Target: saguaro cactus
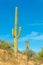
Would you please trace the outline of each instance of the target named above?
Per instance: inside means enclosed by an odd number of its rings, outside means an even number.
[[[29,51],[29,42],[27,41],[25,41],[26,45],[26,55],[28,55]]]
[[[29,42],[27,41],[25,41],[26,45],[26,49],[25,53],[27,57],[26,62],[27,60],[26,65],[28,65],[28,59],[29,49],[29,45],[28,47]]]
[[[21,33],[22,28],[20,26],[18,29],[18,7],[16,7],[15,10],[15,23],[13,24],[15,24],[13,29],[12,30],[12,34],[14,38],[14,52],[15,56],[17,56],[18,48],[18,39]]]

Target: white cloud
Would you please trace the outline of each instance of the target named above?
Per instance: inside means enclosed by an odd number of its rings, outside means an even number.
[[[19,39],[19,41],[31,40],[43,40],[43,34],[38,35],[38,32],[32,32],[32,33],[25,36]]]
[[[27,24],[30,26],[38,26],[43,25],[43,23],[35,23],[31,24]]]
[[[34,36],[38,35],[38,33],[37,32],[33,32],[32,30],[32,33],[28,35],[30,37],[31,35],[31,37]]]
[[[37,36],[33,39],[36,40],[43,40],[43,33],[42,35]]]

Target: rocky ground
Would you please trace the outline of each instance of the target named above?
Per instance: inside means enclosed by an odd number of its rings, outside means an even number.
[[[0,65],[43,65],[43,63],[37,62],[39,61],[27,60],[27,57],[25,55],[18,53],[18,58],[15,58],[13,53],[10,51],[8,51],[0,49]]]

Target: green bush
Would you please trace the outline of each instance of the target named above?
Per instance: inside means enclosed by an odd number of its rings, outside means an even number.
[[[0,40],[0,49],[11,50],[13,46],[12,43],[8,42],[10,43]]]
[[[38,52],[35,58],[36,60],[43,61],[43,49],[42,47],[41,51]]]

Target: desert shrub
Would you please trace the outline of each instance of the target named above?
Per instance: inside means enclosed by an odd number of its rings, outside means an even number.
[[[12,43],[8,42],[10,43],[0,40],[0,49],[11,50],[13,46]]]
[[[38,52],[35,58],[36,60],[43,61],[43,49],[42,47],[41,51]]]
[[[26,54],[26,51],[25,51],[22,53],[28,56],[28,60],[30,58],[34,58],[36,53],[32,50],[29,49],[28,53]]]

